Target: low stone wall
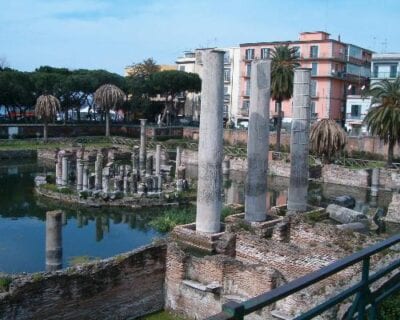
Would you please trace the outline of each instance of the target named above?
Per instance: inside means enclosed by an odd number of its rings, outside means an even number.
[[[357,169],[357,170],[345,168],[345,167],[337,165],[330,164],[322,166],[322,181],[325,183],[341,184],[350,186],[367,188],[370,186],[369,179],[370,175],[368,171],[364,169]]]
[[[149,245],[111,259],[103,260],[52,273],[41,273],[15,277],[7,293],[0,293],[0,320],[53,319],[126,319],[134,318],[164,309],[164,290],[166,247],[163,243],[158,245]]]
[[[0,153],[0,160],[7,159],[20,159],[31,158],[35,158],[37,157],[37,153],[36,150],[1,150]]]

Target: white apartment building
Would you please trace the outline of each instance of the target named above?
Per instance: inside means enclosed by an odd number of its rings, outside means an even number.
[[[231,47],[229,48],[212,48],[218,50],[225,51],[224,62],[224,118],[226,121],[231,120],[236,124],[239,110],[239,91],[240,73],[239,69],[240,65],[240,47]],[[184,52],[184,55],[176,59],[177,70],[196,73],[202,78],[202,65],[201,54],[206,49],[197,49],[193,51]],[[196,121],[199,119],[201,99],[200,94],[188,94],[185,103],[185,116],[189,116]]]
[[[371,103],[370,97],[363,97],[359,95],[348,95],[346,102],[346,119],[345,126],[351,135],[358,135],[367,133],[366,127],[361,125],[370,107]],[[371,72],[370,83],[371,85],[384,79],[394,79],[400,76],[400,53],[372,53]]]

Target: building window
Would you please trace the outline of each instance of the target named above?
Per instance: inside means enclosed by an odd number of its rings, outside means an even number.
[[[397,65],[391,65],[390,68],[390,78],[396,78],[397,74]]]
[[[310,87],[310,93],[311,97],[316,97],[317,95],[317,80],[311,80]]]
[[[373,67],[373,75],[374,77],[378,77],[378,72],[379,70],[378,65],[374,64]]]
[[[224,69],[224,81],[226,82],[230,82],[231,76],[231,69]]]
[[[314,62],[312,63],[311,76],[317,76],[318,70],[317,71],[318,67],[318,63]]]
[[[314,118],[315,116],[316,111],[315,110],[315,101],[311,101],[310,108],[311,118]]]
[[[245,94],[246,96],[250,96],[250,80],[247,80],[246,83],[246,87]]]
[[[310,49],[310,58],[317,58],[318,56],[318,46],[311,46]]]
[[[245,58],[246,60],[250,60],[254,59],[254,51],[256,50],[252,49],[246,49],[245,54]]]
[[[230,55],[229,51],[228,51],[224,53],[224,64],[229,64],[230,62]]]
[[[251,64],[249,63],[247,64],[246,65],[246,76],[249,77],[251,76]]]
[[[300,48],[299,46],[296,46],[292,47],[294,50],[294,55],[296,58],[300,58]]]
[[[228,86],[224,86],[224,95],[228,94]]]
[[[179,66],[179,71],[185,71],[185,66]]]
[[[247,110],[249,110],[250,101],[248,100],[244,100],[242,105],[242,109]]]
[[[266,59],[270,58],[271,49],[269,48],[262,48],[261,51],[261,59]]]
[[[351,117],[354,118],[360,118],[361,114],[361,105],[351,105]]]

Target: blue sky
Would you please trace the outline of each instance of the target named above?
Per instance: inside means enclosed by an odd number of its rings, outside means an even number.
[[[285,40],[296,40],[299,32],[321,30],[331,33],[331,37],[336,38],[340,33],[342,41],[362,46],[380,52],[400,52],[400,34],[398,26],[400,7],[400,0],[278,0],[113,0],[0,0],[0,57],[5,58],[11,67],[22,70],[30,71],[41,65],[73,68],[101,68],[122,74],[125,66],[152,56],[159,64],[173,64],[175,60],[183,51],[199,47],[220,46],[233,46],[246,42]]]

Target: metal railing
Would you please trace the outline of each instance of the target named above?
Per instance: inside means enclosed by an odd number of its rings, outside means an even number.
[[[309,310],[301,315],[294,318],[294,320],[304,320],[311,319],[354,295],[356,295],[352,305],[345,316],[346,319],[355,319],[362,320],[367,319],[367,313],[369,320],[377,319],[378,315],[377,306],[387,297],[400,290],[400,271],[393,275],[378,289],[372,292],[370,286],[371,284],[395,271],[400,268],[400,259],[396,259],[388,265],[372,274],[370,274],[370,257],[400,242],[400,235],[396,235],[370,247],[364,249],[318,270],[301,277],[282,286],[240,303],[232,301],[224,304],[221,312],[206,319],[209,320],[239,320],[244,319],[244,316],[268,306],[297,292],[333,275],[359,262],[362,262],[361,276],[361,280],[357,283],[342,291],[333,297]]]

